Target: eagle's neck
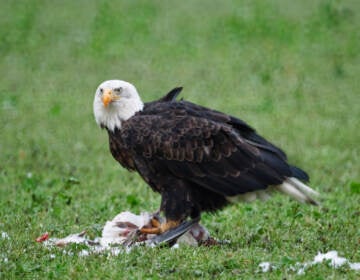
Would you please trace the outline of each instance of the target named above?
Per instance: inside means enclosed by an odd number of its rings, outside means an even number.
[[[125,121],[129,119],[135,115],[138,112],[143,110],[144,105],[140,98],[136,100],[131,100],[131,102],[127,102],[125,99],[124,102],[118,104],[117,108],[118,112],[117,114],[120,121]],[[121,127],[120,125],[119,129]]]
[[[134,116],[135,114],[143,109],[144,105],[140,98],[136,100],[132,99],[127,101],[125,98],[120,102],[111,104],[106,108],[102,106],[98,106],[98,114],[96,114],[96,119],[99,125],[106,128],[113,133],[117,129],[121,130],[122,122],[127,120]]]

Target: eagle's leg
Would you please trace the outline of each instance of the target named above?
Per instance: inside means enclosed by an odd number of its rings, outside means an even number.
[[[170,220],[165,221],[167,222],[161,223],[156,219],[152,218],[154,219],[151,219],[151,223],[152,227],[150,228],[144,228],[144,227],[140,229],[140,232],[146,234],[160,234],[165,232],[173,228],[177,227],[180,223],[180,221]]]
[[[148,234],[161,234],[166,232],[172,229],[177,227],[190,216],[192,216],[193,205],[191,201],[192,194],[191,187],[187,185],[185,181],[174,177],[167,177],[163,187],[161,193],[161,204],[160,209],[164,214],[166,218],[166,222],[159,222],[159,220],[154,221],[155,215],[152,221],[152,228],[144,228],[140,229],[140,232]]]

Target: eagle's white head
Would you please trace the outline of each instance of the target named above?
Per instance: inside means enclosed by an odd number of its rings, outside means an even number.
[[[133,116],[137,112],[143,109],[143,104],[135,87],[131,84],[127,82],[119,80],[109,80],[100,84],[96,91],[93,106],[94,113],[97,124],[112,131],[116,128],[121,129],[121,122],[126,120]]]

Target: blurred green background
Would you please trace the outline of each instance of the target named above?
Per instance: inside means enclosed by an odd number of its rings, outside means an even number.
[[[249,277],[258,270],[257,264],[265,258],[280,262],[280,272],[272,272],[268,276],[275,279],[284,274],[294,277],[281,262],[283,253],[296,262],[321,250],[338,249],[347,257],[359,260],[359,182],[360,56],[360,1],[76,1],[0,1],[0,231],[8,233],[16,242],[10,244],[0,240],[0,277],[66,277],[146,277]],[[170,255],[167,249],[156,253],[146,250],[130,254],[126,258],[105,261],[91,256],[87,262],[88,270],[83,270],[84,261],[74,258],[69,261],[57,250],[55,260],[49,260],[48,251],[33,243],[35,236],[47,231],[56,236],[63,236],[86,228],[90,234],[98,234],[104,222],[125,209],[135,212],[155,210],[160,200],[136,174],[130,174],[115,162],[108,151],[107,134],[96,126],[91,109],[96,87],[106,79],[122,79],[135,84],[144,101],[149,101],[160,97],[175,86],[184,86],[182,98],[235,115],[246,121],[288,153],[291,162],[304,168],[311,176],[311,185],[323,194],[324,208],[313,209],[278,197],[266,204],[234,205],[216,215],[204,215],[204,223],[216,237],[231,239],[236,246],[212,250],[197,249],[199,255],[196,259],[191,248]],[[312,276],[325,277],[331,270],[324,268],[314,269]],[[343,269],[335,276],[354,276],[351,271]],[[300,236],[304,242],[294,249],[295,238]],[[174,265],[176,273],[166,272]],[[271,250],[265,239],[271,240]],[[139,253],[145,261],[138,261]],[[293,232],[294,222],[298,231]],[[149,266],[149,260],[156,263]]]

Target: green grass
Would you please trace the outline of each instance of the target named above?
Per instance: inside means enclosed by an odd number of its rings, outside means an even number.
[[[351,261],[360,262],[359,162],[360,78],[360,1],[193,1],[17,1],[1,0],[0,16],[0,232],[6,232],[11,240],[0,238],[0,279],[121,279],[161,278],[272,279],[356,279],[360,274],[345,267],[337,270],[321,265],[309,268],[304,276],[299,276],[288,267],[292,264],[311,260],[319,251],[337,250]],[[124,210],[135,212],[155,210],[160,198],[148,188],[138,175],[128,173],[113,160],[108,150],[106,133],[96,126],[92,111],[93,96],[97,85],[105,79],[119,78],[134,83],[145,101],[158,98],[175,86],[184,85],[183,98],[233,114],[247,121],[265,136],[286,150],[291,162],[305,168],[311,174],[311,185],[322,193],[322,207],[308,207],[278,196],[266,203],[233,205],[216,214],[204,214],[202,221],[215,238],[232,240],[230,245],[208,248],[181,248],[177,250],[140,248],[118,257],[99,256],[79,257],[80,248],[72,246],[73,255],[64,255],[61,249],[47,249],[33,240],[47,230],[53,236],[60,237],[86,229],[91,236],[98,235],[104,222]],[[279,269],[265,274],[259,272],[258,263],[271,260]]]

